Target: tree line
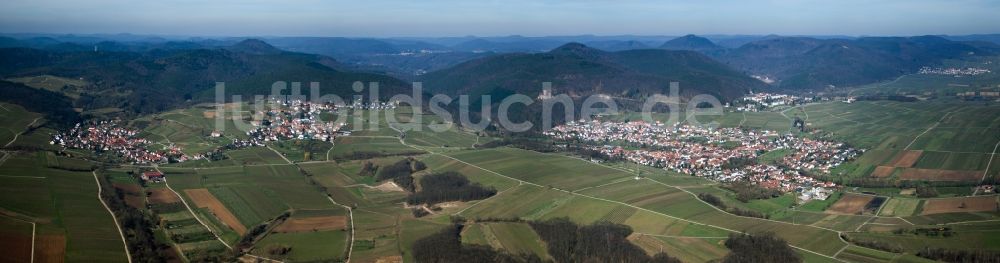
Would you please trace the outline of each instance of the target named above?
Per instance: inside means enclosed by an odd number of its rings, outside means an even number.
[[[777,263],[796,262],[802,262],[802,258],[783,240],[770,232],[762,232],[764,233],[750,234],[743,233],[737,234],[730,234],[729,238],[725,241],[725,246],[730,249],[730,253],[722,259],[722,263],[734,263],[747,262],[766,263],[773,262]]]
[[[748,210],[735,207],[729,207],[718,197],[714,195],[707,193],[698,193],[698,198],[720,209],[732,214],[740,216],[762,218],[766,219],[770,216],[760,212],[752,210]]]
[[[761,199],[767,199],[777,197],[781,195],[781,190],[765,188],[757,185],[751,184],[748,182],[741,181],[721,185],[722,187],[735,193],[736,195],[736,199],[742,202],[746,203],[752,200]]]
[[[410,195],[407,199],[407,203],[412,205],[419,204],[426,204],[431,205],[443,202],[452,201],[467,201],[484,199],[496,194],[497,190],[492,187],[485,187],[477,183],[471,183],[465,176],[456,172],[451,171],[447,172],[428,175],[421,178],[420,181],[421,191]]]
[[[632,229],[625,225],[602,222],[586,226],[579,226],[566,218],[557,218],[545,221],[532,221],[528,222],[534,231],[545,241],[548,252],[557,262],[656,262],[669,263],[680,262],[679,260],[661,252],[651,257],[644,250],[628,241],[627,237],[632,234]]]

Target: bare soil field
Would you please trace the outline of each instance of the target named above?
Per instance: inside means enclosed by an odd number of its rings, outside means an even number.
[[[243,235],[247,231],[246,227],[241,224],[237,217],[233,214],[213,195],[206,189],[201,188],[197,189],[186,189],[185,192],[199,208],[207,208],[221,221],[230,227],[240,235]]]
[[[406,191],[395,183],[390,181],[385,183],[384,183],[377,186],[375,188],[381,191],[386,192],[402,192]]]
[[[379,258],[374,262],[379,263],[401,263],[404,261],[403,260],[402,256],[395,255],[397,256],[393,256],[381,257]]]
[[[983,173],[983,171],[972,171],[950,170],[931,169],[911,168],[907,168],[903,170],[900,178],[904,180],[917,180],[940,181],[976,181],[980,180]]]
[[[878,178],[882,178],[890,176],[894,172],[895,168],[896,167],[888,166],[879,166],[872,172],[871,176],[874,177]]]
[[[892,166],[897,167],[912,167],[917,161],[923,152],[919,150],[908,150],[899,154],[892,162]]]
[[[0,253],[4,258],[0,258],[0,262],[30,262],[32,237],[30,232],[26,233],[12,233],[6,232],[0,229]]]
[[[874,199],[874,196],[863,195],[849,194],[844,194],[838,201],[831,205],[826,211],[827,213],[842,214],[858,214],[862,212],[867,204]]]
[[[320,217],[296,218],[291,218],[286,221],[274,229],[275,232],[303,232],[314,231],[337,230],[345,229],[347,226],[347,217],[343,216],[322,216]]]
[[[979,196],[975,197],[948,198],[938,199],[930,199],[926,201],[921,214],[925,215],[942,213],[965,212],[977,212],[996,211],[998,210],[997,201],[997,196]]]
[[[35,262],[64,262],[66,250],[66,237],[63,235],[37,235],[35,242]]]
[[[150,196],[149,194],[149,202],[155,204],[167,204],[180,202],[179,197],[172,192],[168,189],[164,188],[149,189]]]

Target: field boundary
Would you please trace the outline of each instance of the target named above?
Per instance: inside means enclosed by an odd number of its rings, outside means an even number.
[[[133,262],[128,245],[123,232],[119,223],[115,215],[106,203],[101,196],[103,192],[102,186],[95,171],[92,171],[95,181],[97,185],[98,191],[97,195],[98,199],[111,216],[123,243],[128,261],[129,263]]]

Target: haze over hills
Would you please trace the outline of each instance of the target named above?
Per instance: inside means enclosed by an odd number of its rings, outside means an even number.
[[[137,97],[125,108],[155,110],[195,97],[214,81],[224,80],[236,84],[266,75],[315,80],[331,80],[332,85],[346,87],[353,72],[369,72],[364,79],[380,79],[394,87],[406,86],[398,79],[427,81],[426,88],[450,93],[461,91],[486,93],[496,88],[537,94],[540,82],[551,81],[568,93],[585,94],[598,91],[625,94],[645,94],[662,91],[670,81],[680,81],[683,87],[730,97],[746,90],[769,87],[749,80],[749,75],[764,76],[776,80],[772,88],[800,90],[858,85],[893,79],[926,66],[936,66],[944,60],[998,54],[997,35],[897,37],[865,37],[821,36],[817,37],[690,35],[675,38],[658,36],[474,37],[437,38],[383,38],[276,37],[242,41],[246,38],[191,38],[132,35],[66,35],[20,34],[0,38],[5,56],[4,77],[43,74],[91,78],[101,91],[149,88],[150,92],[178,94],[181,99],[168,102],[141,102]],[[667,51],[661,49],[696,51],[707,56]],[[744,43],[733,49],[718,45],[713,39],[727,45]],[[566,45],[571,40],[580,40],[588,46]],[[132,61],[118,66],[111,62],[117,59]],[[74,62],[92,66],[71,68]],[[144,91],[127,96],[141,96]]]

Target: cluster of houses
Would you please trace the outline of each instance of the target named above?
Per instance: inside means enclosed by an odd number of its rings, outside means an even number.
[[[252,121],[253,128],[246,133],[250,138],[245,141],[238,141],[239,145],[250,146],[264,145],[265,142],[293,139],[305,140],[310,139],[325,141],[331,141],[345,124],[328,122],[319,119],[322,113],[333,113],[337,107],[327,103],[315,103],[299,100],[280,101],[278,107],[273,107],[265,112],[262,119]],[[373,104],[356,104],[351,106],[362,108],[373,107],[381,107],[381,105]]]
[[[393,101],[387,102],[377,101],[364,103],[360,101],[356,101],[353,103],[343,107],[358,110],[383,110],[394,109],[398,107],[399,105],[398,101]]]
[[[829,173],[832,168],[858,156],[862,152],[840,143],[796,137],[790,134],[783,135],[773,131],[763,131],[734,128],[709,128],[678,124],[670,125],[638,121],[630,122],[604,122],[595,120],[588,122],[571,122],[554,128],[544,134],[558,140],[580,142],[608,156],[617,157],[633,162],[681,173],[704,177],[723,182],[747,181],[767,188],[803,192],[814,187],[833,188],[835,184],[828,182],[821,182],[803,175],[803,171]],[[776,157],[773,163],[758,162],[758,157],[773,150],[784,154]],[[810,195],[809,199],[817,198],[823,195]]]
[[[83,124],[78,123],[68,131],[55,134],[49,143],[67,148],[82,149],[90,150],[101,153],[110,153],[118,156],[128,162],[138,164],[163,163],[167,162],[172,158],[176,160],[182,160],[187,159],[178,147],[171,145],[165,145],[163,150],[149,150],[151,143],[145,139],[137,136],[139,131],[122,127],[118,121],[101,121]]]
[[[805,103],[812,102],[814,98],[797,96],[784,94],[764,93],[753,93],[749,95],[735,100],[734,99],[732,107],[735,111],[742,112],[756,112],[779,106],[787,105],[791,106]]]
[[[991,72],[989,69],[969,67],[963,68],[939,68],[923,67],[919,70],[919,74],[935,74],[940,75],[967,76],[971,76],[990,73]]]

